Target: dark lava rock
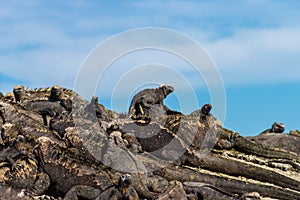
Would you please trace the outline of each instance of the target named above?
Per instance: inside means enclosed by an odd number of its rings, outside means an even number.
[[[98,102],[98,97],[91,97],[91,101],[84,100],[74,91],[56,85],[48,88],[26,89],[22,86],[14,87],[13,93],[0,94],[0,193],[1,199],[112,199],[158,199],[162,200],[173,199],[185,200],[198,199],[300,199],[300,142],[299,131],[292,131],[288,134],[271,133],[273,128],[261,135],[245,138],[240,134],[222,127],[222,123],[212,115],[212,104],[206,104],[201,108],[188,115],[169,109],[162,101],[175,89],[171,86],[163,85],[158,88],[142,90],[134,97],[129,110],[129,115],[108,110]]]

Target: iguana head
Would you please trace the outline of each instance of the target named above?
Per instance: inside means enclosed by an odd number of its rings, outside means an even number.
[[[174,87],[170,85],[167,85],[163,84],[161,85],[160,85],[159,89],[162,89],[163,92],[165,96],[166,96],[174,91]]]
[[[212,105],[208,103],[208,104],[203,105],[201,109],[201,112],[206,115],[208,115],[210,112],[212,108]]]
[[[91,103],[98,104],[98,97],[97,96],[93,96],[91,100]]]
[[[120,177],[118,183],[118,187],[121,188],[128,188],[130,186],[131,182],[131,175],[129,174],[125,174],[121,176]]]
[[[285,125],[282,123],[275,122],[272,126],[271,131],[271,132],[276,133],[283,133],[285,129]]]
[[[13,91],[14,96],[16,100],[16,101],[20,101],[23,96],[24,96],[25,92],[24,86],[14,86]]]
[[[54,101],[60,100],[60,98],[62,94],[62,90],[60,86],[58,85],[54,85],[51,89],[50,99]]]

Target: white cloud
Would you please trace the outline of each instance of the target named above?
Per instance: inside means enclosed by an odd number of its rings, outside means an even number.
[[[56,13],[56,16],[49,16],[54,19],[44,19],[43,12],[48,12],[44,8],[40,7],[39,2],[35,3],[31,1],[31,5],[25,3],[21,5],[11,4],[1,7],[0,10],[5,10],[0,17],[0,24],[6,29],[2,29],[0,33],[0,58],[1,62],[0,67],[0,74],[3,74],[10,79],[17,80],[21,84],[31,87],[38,87],[47,86],[55,84],[61,84],[67,87],[72,87],[75,76],[80,65],[93,47],[99,42],[107,37],[108,33],[100,34],[87,34],[89,35],[80,34],[84,28],[79,26],[75,28],[71,24],[62,22],[64,21],[59,19],[63,17],[63,13]],[[15,83],[9,82],[0,84],[3,92],[11,91]],[[8,78],[3,78],[4,82]],[[67,19],[71,21],[75,19]],[[19,12],[21,10],[24,12]]]
[[[41,85],[50,85],[58,83],[68,87],[72,87],[78,68],[93,47],[111,35],[130,28],[148,26],[159,26],[175,29],[189,35],[203,45],[219,67],[227,84],[244,84],[262,81],[284,81],[299,80],[300,62],[299,56],[300,36],[298,1],[289,1],[285,2],[273,0],[263,1],[251,1],[239,1],[228,6],[228,1],[204,1],[199,2],[191,1],[139,1],[115,4],[103,3],[89,3],[85,1],[65,2],[58,5],[54,3],[42,3],[38,1],[28,1],[17,4],[7,2],[0,7],[0,25],[5,28],[0,31],[0,73],[34,87]],[[180,67],[180,62],[171,62],[166,63],[189,74],[190,71]],[[134,58],[143,64],[143,57]],[[166,64],[163,58],[159,58],[162,64]],[[191,48],[187,47],[186,52],[191,51]]]
[[[253,83],[279,81],[295,81],[300,79],[300,60],[298,55],[300,54],[300,29],[292,29],[280,28],[278,29],[263,29],[241,30],[237,31],[233,36],[210,43],[205,46],[217,65],[224,74],[226,82],[238,84],[239,83]]]

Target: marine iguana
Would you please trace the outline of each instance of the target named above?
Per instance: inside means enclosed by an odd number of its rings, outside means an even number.
[[[164,84],[157,88],[146,89],[139,92],[134,96],[131,102],[128,113],[131,118],[138,118],[147,115],[147,113],[145,113],[145,108],[149,109],[151,105],[160,104],[158,105],[164,106],[163,101],[168,95],[174,91],[174,87],[170,85],[164,85]],[[169,109],[165,107],[167,111]]]

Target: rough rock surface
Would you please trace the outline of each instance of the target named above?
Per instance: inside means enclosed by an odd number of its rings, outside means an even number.
[[[281,133],[285,125],[275,122],[270,130],[253,137],[243,137],[239,133],[226,129],[210,112],[213,105],[207,104],[188,115],[173,111],[163,104],[163,99],[175,89],[170,85],[168,91],[161,93],[159,89],[150,89],[139,92],[134,98],[129,110],[129,116],[108,110],[98,102],[98,97],[92,97],[90,102],[83,99],[73,91],[56,85],[50,88],[26,89],[22,86],[14,87],[13,92],[6,95],[0,95],[0,199],[83,199],[81,200],[120,199],[158,199],[162,200],[173,199],[185,200],[204,199],[244,199],[300,199],[300,131],[294,130],[289,134]],[[281,131],[272,131],[277,123]]]

